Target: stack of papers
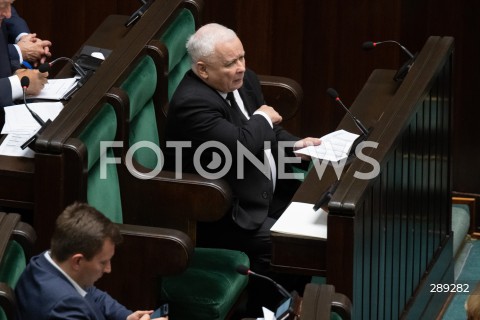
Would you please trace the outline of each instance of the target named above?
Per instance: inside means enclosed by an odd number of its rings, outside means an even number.
[[[33,158],[34,152],[28,148],[23,150],[19,147],[37,132],[41,127],[26,108],[24,104],[6,107],[4,108],[5,112],[5,124],[0,134],[8,134],[0,146],[0,155],[28,157]],[[60,102],[43,102],[27,104],[31,110],[38,114],[45,123],[49,119],[53,121],[63,108],[63,104]]]
[[[77,78],[67,78],[65,79],[48,79],[48,81],[44,88],[41,91],[39,95],[33,96],[29,96],[29,98],[39,99],[60,100],[72,89],[77,85]]]
[[[327,239],[327,221],[328,213],[320,207],[316,212],[313,208],[313,204],[298,202],[292,202],[283,213],[270,230],[274,232],[292,235],[296,235],[314,238]]]
[[[313,158],[324,159],[330,161],[339,161],[348,157],[353,144],[359,136],[358,134],[354,134],[344,130],[338,130],[319,138],[323,142],[317,146],[309,146],[295,151],[295,153],[299,153],[307,155]]]

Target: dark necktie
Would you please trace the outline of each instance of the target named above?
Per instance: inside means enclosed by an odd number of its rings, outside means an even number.
[[[234,109],[234,113],[238,116],[241,121],[243,121],[247,120],[246,116],[245,115],[240,108],[236,102],[233,92],[229,92],[228,94],[227,92],[227,99],[230,103],[231,107]]]

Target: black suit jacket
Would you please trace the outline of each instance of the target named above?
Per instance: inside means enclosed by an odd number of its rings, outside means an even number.
[[[12,90],[10,82],[8,78],[10,76],[13,74],[8,48],[7,30],[5,23],[2,23],[0,30],[0,107],[7,106],[13,104],[12,97]]]
[[[250,120],[240,116],[218,92],[206,84],[190,70],[185,75],[171,99],[167,118],[166,131],[166,141],[191,141],[193,147],[182,149],[182,168],[184,172],[195,172],[200,173],[194,165],[194,155],[196,150],[205,143],[219,143],[228,149],[232,160],[231,167],[223,178],[227,180],[232,190],[234,198],[231,213],[231,217],[236,224],[244,229],[252,230],[258,228],[267,217],[273,196],[273,184],[269,177],[270,173],[269,168],[261,170],[244,157],[243,165],[237,171],[237,141],[262,163],[267,162],[264,158],[264,142],[270,143],[272,152],[276,158],[278,141],[296,141],[300,139],[275,124],[273,129],[265,118],[261,115],[253,115],[253,112],[265,103],[258,78],[252,71],[247,69],[244,79],[244,84],[239,90],[246,109],[250,115]],[[224,153],[218,149],[209,148],[201,153],[200,162],[204,170],[216,159],[215,154],[222,156],[222,164],[226,163]],[[175,169],[175,150],[167,147],[165,151],[166,162],[165,167],[171,169]],[[291,151],[287,150],[292,157]]]
[[[30,33],[28,25],[24,19],[19,16],[15,8],[12,5],[11,10],[11,17],[3,20],[3,24],[5,24],[7,32],[8,37],[7,37],[9,53],[12,66],[15,70],[21,67],[20,62],[20,58],[18,52],[14,46],[16,38],[19,34],[24,33]]]

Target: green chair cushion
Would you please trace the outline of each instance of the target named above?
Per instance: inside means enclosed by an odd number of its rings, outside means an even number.
[[[152,102],[150,102],[154,94],[157,87],[157,76],[155,64],[152,58],[147,55],[141,59],[136,67],[131,72],[125,81],[121,84],[120,88],[126,92],[129,98],[129,118],[134,119],[139,112],[143,110],[144,106]],[[155,121],[155,118],[151,119]]]
[[[114,109],[110,104],[105,104],[91,121],[85,128],[79,136],[80,140],[84,143],[88,151],[88,165],[87,169],[89,170],[100,160],[100,141],[114,141],[115,139],[117,125],[117,121]]]
[[[157,146],[159,145],[159,139],[156,121],[156,116],[154,107],[153,98],[157,85],[157,76],[155,64],[151,57],[145,55],[124,82],[119,86],[126,92],[129,97],[130,103],[130,114],[129,147],[137,143],[150,142]],[[142,147],[135,150],[133,157],[137,162],[146,167],[152,169],[156,167],[159,160],[154,150],[148,147]]]
[[[187,71],[191,68],[191,61],[188,55],[189,54],[185,54],[176,66],[169,72],[168,81],[168,101],[170,101],[178,85]]]
[[[108,218],[117,223],[123,223],[119,182],[117,170],[115,165],[110,163],[103,165],[106,170],[104,177],[101,171],[102,167],[100,159],[106,155],[109,159],[114,157],[112,148],[106,148],[106,153],[100,154],[101,149],[100,145],[102,141],[114,141],[116,136],[117,120],[115,112],[113,108],[110,104],[105,104],[91,121],[85,128],[79,136],[79,138],[86,146],[88,153],[88,176],[87,199],[88,203],[107,216]]]
[[[168,73],[169,71],[168,80],[168,100],[169,102],[178,85],[187,70],[188,71],[191,67],[191,61],[186,49],[186,44],[189,38],[195,31],[195,21],[191,11],[183,8],[182,10],[175,20],[161,37],[160,40],[164,43],[168,50],[169,55]]]
[[[195,31],[195,21],[193,16],[191,12],[187,9],[183,9],[163,34],[159,40],[164,43],[168,50],[169,54],[169,65],[168,70],[171,71],[180,61],[184,57],[186,53],[186,43],[188,39]]]
[[[151,169],[155,168],[158,162],[164,159],[158,159],[157,155],[152,148],[145,145],[145,142],[150,142],[159,147],[159,136],[158,134],[156,118],[153,100],[149,100],[142,109],[130,123],[129,142],[130,147],[138,143],[133,158],[139,163],[145,167]]]
[[[15,288],[19,278],[26,266],[26,257],[23,249],[20,244],[13,240],[8,243],[4,256],[0,265],[0,282],[7,284],[10,288]],[[0,307],[0,320],[8,320],[3,308]]]
[[[13,240],[8,243],[4,256],[0,265],[0,282],[8,284],[11,288],[15,288],[17,282],[21,274],[26,266],[26,258],[23,249],[20,244]]]
[[[89,204],[93,206],[115,223],[123,223],[119,179],[115,164],[109,164],[105,166],[106,170],[105,174],[107,178],[103,179],[101,177],[101,166],[99,161],[90,169],[88,177],[87,200]],[[114,156],[112,149],[107,149],[107,157],[112,159]]]
[[[193,258],[189,267],[185,272],[177,276],[166,277],[162,279],[162,288],[161,297],[169,303],[170,310],[169,314],[171,318],[176,320],[215,319],[225,319],[228,313],[246,287],[248,282],[248,277],[240,274],[236,271],[236,267],[241,264],[249,267],[249,260],[246,254],[242,252],[224,249],[196,248]]]

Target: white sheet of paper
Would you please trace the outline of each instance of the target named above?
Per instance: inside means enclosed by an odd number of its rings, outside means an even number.
[[[27,109],[24,104],[6,107],[4,108],[5,112],[5,124],[1,132],[3,134],[8,134],[0,146],[0,155],[25,157],[34,158],[34,151],[28,148],[22,150],[21,145],[36,133],[40,129],[40,125],[33,117]],[[53,121],[63,108],[63,104],[60,102],[41,102],[28,104],[29,108],[33,110],[45,122],[49,119]]]
[[[34,96],[29,96],[29,98],[59,100],[63,98],[67,92],[68,92],[76,85],[77,79],[75,78],[67,78],[63,79],[48,79],[47,83],[38,95]]]
[[[321,208],[314,212],[313,208],[314,204],[298,202],[292,202],[281,216],[272,227],[271,231],[285,234],[298,235],[315,238],[327,239],[327,221],[328,213]]]
[[[309,156],[313,158],[323,159],[331,161],[339,161],[343,159],[348,157],[351,148],[354,142],[359,136],[358,134],[354,134],[342,129],[328,134],[319,139],[323,142],[317,146],[309,146],[296,151],[294,152],[304,154]]]
[[[34,158],[34,151],[27,147],[23,151],[20,147],[24,142],[28,140],[31,136],[35,134],[35,131],[31,132],[17,133],[10,133],[6,136],[4,140],[0,146],[0,153],[1,155],[21,157]]]
[[[273,312],[268,309],[264,307],[262,307],[263,315],[265,317],[261,318],[257,318],[257,320],[276,320],[274,312]]]
[[[27,109],[23,103],[18,105],[10,106],[4,108],[5,112],[5,124],[0,133],[4,134],[15,132],[31,132],[39,129],[40,126]],[[60,102],[40,102],[36,103],[32,103],[28,104],[29,108],[40,116],[43,121],[47,121],[49,119],[53,121],[63,108],[63,104]]]

